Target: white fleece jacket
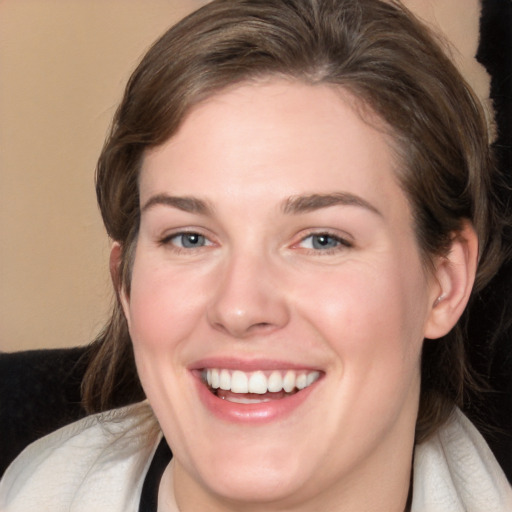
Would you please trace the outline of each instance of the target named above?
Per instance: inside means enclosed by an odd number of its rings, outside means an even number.
[[[137,512],[143,483],[154,452],[162,435],[147,402],[125,408],[89,417],[61,429],[31,444],[9,467],[0,483],[0,512]],[[415,452],[412,512],[512,512],[512,489],[483,438],[465,416],[458,409],[447,424],[443,426],[435,436],[417,447]]]

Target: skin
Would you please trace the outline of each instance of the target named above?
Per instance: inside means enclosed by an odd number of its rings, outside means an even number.
[[[130,296],[120,290],[142,383],[175,457],[161,481],[159,510],[170,509],[171,478],[180,510],[286,510],[401,511],[408,493],[420,383],[419,357],[424,339],[442,336],[453,326],[465,305],[474,273],[476,243],[470,227],[455,242],[448,260],[438,261],[434,275],[425,271],[416,242],[409,204],[395,177],[396,162],[385,135],[360,118],[349,95],[337,87],[271,80],[261,83],[240,85],[214,96],[194,108],[174,137],[146,154],[140,175],[141,222],[133,269]],[[212,414],[198,398],[196,380],[189,367],[209,356],[243,361],[276,360],[322,371],[322,376],[303,403],[279,420],[256,424],[226,421]],[[291,198],[336,193],[352,199],[328,206],[316,203],[312,210],[284,208]],[[190,248],[182,246],[184,231],[204,235],[204,242]],[[196,197],[206,209],[187,204],[162,197]],[[120,258],[121,247],[114,245],[111,262],[114,270]],[[329,248],[318,247],[318,234],[328,234]]]

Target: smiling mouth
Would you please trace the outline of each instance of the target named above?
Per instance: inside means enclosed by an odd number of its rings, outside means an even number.
[[[236,403],[247,404],[267,402],[284,398],[293,395],[310,386],[321,377],[321,371],[293,370],[283,370],[246,372],[239,370],[209,368],[201,370],[201,378],[212,393],[222,399]]]

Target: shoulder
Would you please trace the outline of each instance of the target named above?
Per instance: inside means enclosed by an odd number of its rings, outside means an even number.
[[[157,423],[148,405],[142,403],[101,414],[91,416],[63,428],[33,443],[10,465],[0,483],[0,510],[7,512],[34,510],[55,512],[60,511],[104,510],[115,511],[136,510],[145,473],[154,451],[161,437]]]
[[[426,512],[441,510],[461,511],[470,510],[477,512],[504,512],[512,510],[512,489],[494,456],[481,435],[460,410],[456,409],[448,422],[431,438],[416,447],[414,466],[413,503],[412,510],[420,510]]]

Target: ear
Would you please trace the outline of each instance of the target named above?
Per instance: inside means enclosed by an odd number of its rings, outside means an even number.
[[[122,246],[117,242],[113,242],[111,249],[109,262],[109,266],[111,277],[116,294],[124,312],[126,318],[129,324],[129,299],[128,297],[122,281],[122,277],[120,273],[120,266],[122,259]]]
[[[477,236],[470,222],[465,222],[463,229],[453,235],[452,244],[448,254],[437,261],[432,289],[431,308],[425,330],[425,337],[433,339],[446,335],[455,325],[464,311],[470,297],[476,273],[478,258],[478,241]]]
[[[114,288],[119,295],[120,289],[119,285],[121,281],[120,272],[120,266],[121,262],[122,250],[121,246],[118,242],[114,242],[111,248],[109,262],[109,267],[110,273]]]

